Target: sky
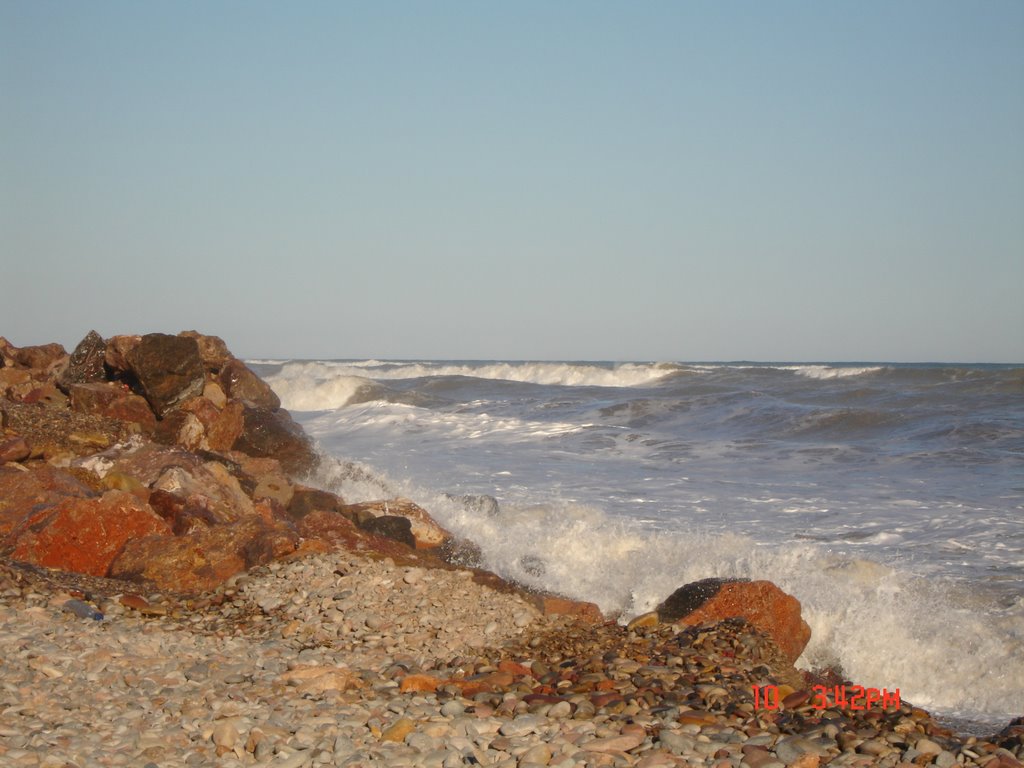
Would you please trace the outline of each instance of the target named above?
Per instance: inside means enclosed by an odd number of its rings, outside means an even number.
[[[240,358],[335,358],[1024,362],[1024,4],[1018,0],[814,2],[590,1],[438,2],[67,2],[0,0],[0,333],[18,346],[58,341],[71,350],[91,328],[103,335],[193,329],[222,337]]]

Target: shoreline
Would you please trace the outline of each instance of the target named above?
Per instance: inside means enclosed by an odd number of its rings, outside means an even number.
[[[0,338],[0,521],[4,538],[0,575],[0,756],[18,766],[130,765],[409,766],[499,765],[503,768],[706,765],[721,768],[816,768],[820,765],[1019,768],[1024,723],[986,739],[954,733],[909,703],[880,698],[869,707],[838,706],[815,695],[814,685],[836,687],[848,681],[808,678],[791,665],[801,650],[799,604],[768,582],[714,584],[669,620],[666,608],[620,627],[589,604],[531,592],[472,567],[473,544],[455,540],[418,506],[395,498],[357,505],[299,481],[318,463],[310,442],[269,388],[215,338],[189,332],[103,339],[90,333],[71,356],[55,346],[20,349]],[[789,624],[779,624],[779,609],[760,611],[762,585],[772,586],[775,605],[788,604]]]

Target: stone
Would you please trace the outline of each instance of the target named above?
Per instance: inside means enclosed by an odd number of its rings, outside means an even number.
[[[569,616],[588,624],[594,624],[604,622],[604,617],[597,605],[593,603],[582,601],[578,601],[551,595],[537,596],[536,606],[544,616]]]
[[[198,593],[212,590],[236,573],[279,559],[295,551],[298,544],[298,538],[294,530],[277,521],[269,522],[255,515],[232,523],[196,529],[183,536],[149,536],[128,541],[111,566],[109,575],[115,578],[152,581],[160,589],[189,593]]]
[[[98,496],[97,492],[66,471],[45,464],[26,472],[17,469],[0,466],[0,537],[5,536],[28,517],[39,510],[53,507],[68,497],[83,499]]]
[[[67,354],[62,345],[55,343],[41,345],[29,346],[19,348],[8,346],[4,356],[7,365],[11,367],[34,369],[42,371],[51,370],[56,366],[60,365]]]
[[[220,337],[202,334],[194,330],[179,332],[178,337],[194,339],[197,344],[202,362],[207,369],[212,372],[218,371],[229,361],[233,358],[225,343]]]
[[[91,382],[100,382],[106,379],[105,357],[106,351],[106,343],[96,331],[91,330],[79,343],[70,356],[68,364],[57,380],[59,384],[66,392],[70,385]]]
[[[645,737],[640,734],[635,734],[623,733],[617,736],[612,736],[595,739],[580,745],[581,749],[587,752],[599,752],[603,753],[620,752],[626,752],[637,747],[643,743]]]
[[[241,432],[230,447],[253,456],[277,458],[284,469],[290,476],[296,477],[306,475],[314,469],[319,461],[311,441],[284,409],[274,410],[243,405]]]
[[[404,742],[407,736],[415,730],[415,724],[410,718],[401,718],[381,732],[381,741],[400,742]]]
[[[252,494],[252,499],[270,499],[280,504],[282,508],[288,509],[294,495],[294,489],[290,482],[281,474],[267,474],[260,477]]]
[[[658,626],[659,622],[659,617],[657,611],[653,611],[634,617],[627,625],[627,630],[632,631],[639,629],[652,628]]]
[[[130,369],[127,357],[130,352],[141,340],[141,335],[116,335],[107,340],[105,349],[104,362],[107,368],[112,374],[117,375],[128,373]]]
[[[376,501],[345,505],[341,511],[351,516],[362,525],[362,521],[370,519],[362,513],[371,513],[374,517],[387,516],[399,516],[409,520],[415,549],[431,549],[442,545],[453,538],[451,534],[436,522],[428,512],[410,500],[402,498]]]
[[[241,487],[239,482],[220,462],[210,461],[198,467],[187,469],[176,466],[169,467],[151,486],[154,491],[161,490],[184,497],[190,505],[207,510],[212,520],[217,523],[229,523],[255,514],[253,502]]]
[[[72,410],[81,413],[98,415],[139,424],[146,431],[152,431],[156,425],[156,418],[145,399],[132,393],[121,384],[109,382],[91,382],[89,383],[73,383],[66,386]]]
[[[31,454],[30,446],[24,438],[19,436],[7,438],[0,438],[0,464],[8,462],[19,462],[28,458]]]
[[[810,638],[810,628],[801,617],[799,601],[768,581],[750,581],[731,579],[706,579],[680,587],[656,609],[660,622],[679,622],[690,625],[720,621],[727,618],[741,617],[770,636],[790,663],[795,662],[802,652]]]
[[[292,497],[287,506],[287,511],[290,516],[298,520],[317,510],[336,512],[340,510],[343,504],[342,499],[334,494],[321,490],[304,486],[295,486],[293,492]]]
[[[218,379],[221,388],[228,398],[241,401],[255,407],[276,410],[281,406],[280,399],[269,386],[241,361],[233,358],[226,362],[220,372]]]
[[[155,333],[144,335],[140,340],[126,355],[126,360],[144,396],[157,416],[161,418],[187,398],[201,394],[205,381],[204,369],[198,346],[195,339]]]
[[[62,409],[67,407],[69,403],[67,396],[54,383],[47,382],[26,392],[22,398],[22,402],[26,404],[38,404],[49,407],[58,409]]]
[[[207,430],[206,440],[209,450],[221,452],[229,451],[241,435],[244,427],[244,420],[243,416],[245,407],[241,402],[236,401],[227,403],[220,411],[216,420]]]
[[[382,536],[414,548],[416,544],[415,539],[412,534],[411,523],[407,518],[393,515],[383,515],[370,519],[360,524],[360,528],[375,535]]]
[[[128,541],[146,536],[170,534],[170,527],[150,506],[129,493],[112,489],[99,498],[68,498],[55,506],[36,511],[9,534],[7,541],[12,545],[11,558],[47,567],[105,577],[113,560]]]

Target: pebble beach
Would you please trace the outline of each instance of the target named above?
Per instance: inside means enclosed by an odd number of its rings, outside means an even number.
[[[0,597],[0,765],[51,768],[98,766],[316,766],[450,768],[469,764],[508,768],[614,766],[716,766],[720,768],[813,768],[817,766],[1017,766],[1021,752],[1019,731],[1001,746],[995,741],[955,735],[907,702],[887,710],[816,709],[795,670],[781,662],[772,642],[739,620],[695,627],[663,626],[630,631],[612,622],[596,626],[542,615],[523,597],[477,584],[468,570],[426,569],[344,552],[263,565],[198,598],[143,594],[123,583],[6,564]],[[754,707],[752,685],[775,685],[785,701],[774,710]]]

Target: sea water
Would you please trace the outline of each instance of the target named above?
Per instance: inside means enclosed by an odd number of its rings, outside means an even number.
[[[330,458],[319,481],[353,501],[402,494],[420,503],[451,531],[479,543],[488,567],[509,578],[592,602],[624,619],[652,609],[679,585],[710,576],[769,579],[799,599],[813,636],[798,665],[809,669],[835,665],[859,685],[887,689],[940,715],[984,729],[1024,713],[1024,368],[998,365],[470,362],[370,361],[253,361],[253,365]],[[493,496],[498,510],[473,503],[473,495]]]

